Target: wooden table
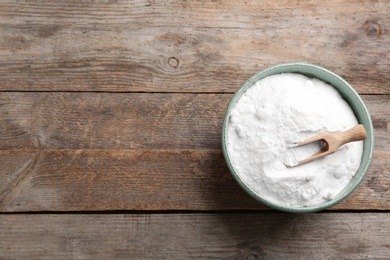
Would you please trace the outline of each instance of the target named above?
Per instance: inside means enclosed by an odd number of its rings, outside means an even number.
[[[7,259],[263,259],[291,259],[390,258],[390,56],[390,4],[387,0],[303,1],[239,1],[235,0],[167,1],[13,1],[1,1],[0,11],[0,259]],[[226,167],[221,150],[221,127],[226,107],[233,94],[246,79],[259,70],[275,64],[295,61],[304,61],[325,67],[344,77],[361,95],[371,114],[375,130],[375,149],[372,165],[366,177],[357,190],[344,201],[324,212],[302,215],[281,213],[270,209],[248,196],[237,184]]]

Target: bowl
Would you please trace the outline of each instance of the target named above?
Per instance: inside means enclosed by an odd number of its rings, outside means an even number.
[[[349,83],[339,76],[328,70],[319,66],[305,63],[289,63],[276,65],[260,71],[248,79],[238,90],[232,98],[227,108],[223,124],[222,135],[222,147],[225,160],[229,169],[233,176],[242,188],[251,196],[260,202],[274,209],[286,212],[301,213],[309,213],[323,210],[332,206],[343,200],[355,190],[364,178],[369,168],[372,158],[374,143],[373,125],[368,111],[364,103],[358,94]],[[360,165],[356,173],[343,190],[331,200],[317,205],[304,207],[291,207],[274,203],[268,200],[252,190],[240,177],[240,175],[233,166],[228,151],[227,134],[227,130],[229,123],[229,117],[234,106],[247,89],[254,85],[258,81],[269,76],[284,73],[296,73],[304,75],[310,78],[316,78],[329,84],[337,90],[349,105],[354,113],[359,123],[364,125],[368,137],[363,142],[363,152]]]

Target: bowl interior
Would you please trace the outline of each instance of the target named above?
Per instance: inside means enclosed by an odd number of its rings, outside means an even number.
[[[245,82],[235,94],[229,104],[227,109],[223,126],[222,141],[223,153],[228,166],[234,177],[243,189],[254,198],[271,207],[282,211],[300,213],[305,213],[319,211],[334,205],[347,197],[360,183],[364,177],[369,167],[372,157],[374,142],[373,128],[369,112],[357,92],[344,80],[339,76],[328,70],[318,66],[304,63],[290,63],[288,64],[283,64],[268,68],[257,73]],[[363,153],[361,162],[357,172],[348,184],[333,200],[313,206],[305,207],[288,207],[271,202],[266,200],[256,193],[243,182],[231,163],[227,147],[227,130],[230,112],[243,94],[248,88],[254,85],[257,81],[269,76],[282,73],[297,73],[305,75],[311,78],[316,78],[328,83],[338,90],[341,95],[345,99],[352,109],[359,123],[364,125],[367,133],[367,137],[363,142]]]

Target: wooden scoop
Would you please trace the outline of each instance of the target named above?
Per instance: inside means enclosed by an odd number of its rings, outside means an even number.
[[[346,131],[338,133],[329,133],[331,132],[319,134],[297,143],[293,146],[295,147],[307,144],[318,141],[322,141],[323,145],[322,149],[317,153],[305,159],[300,161],[297,164],[289,166],[292,167],[306,163],[310,162],[317,159],[333,153],[341,146],[347,143],[357,141],[364,140],[366,137],[366,133],[365,129],[363,125],[360,124]]]

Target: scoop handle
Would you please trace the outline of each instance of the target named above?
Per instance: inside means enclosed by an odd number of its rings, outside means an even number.
[[[351,142],[364,140],[367,136],[366,130],[362,124],[359,124],[348,130],[340,133],[339,132],[338,136],[343,145],[344,144]]]

